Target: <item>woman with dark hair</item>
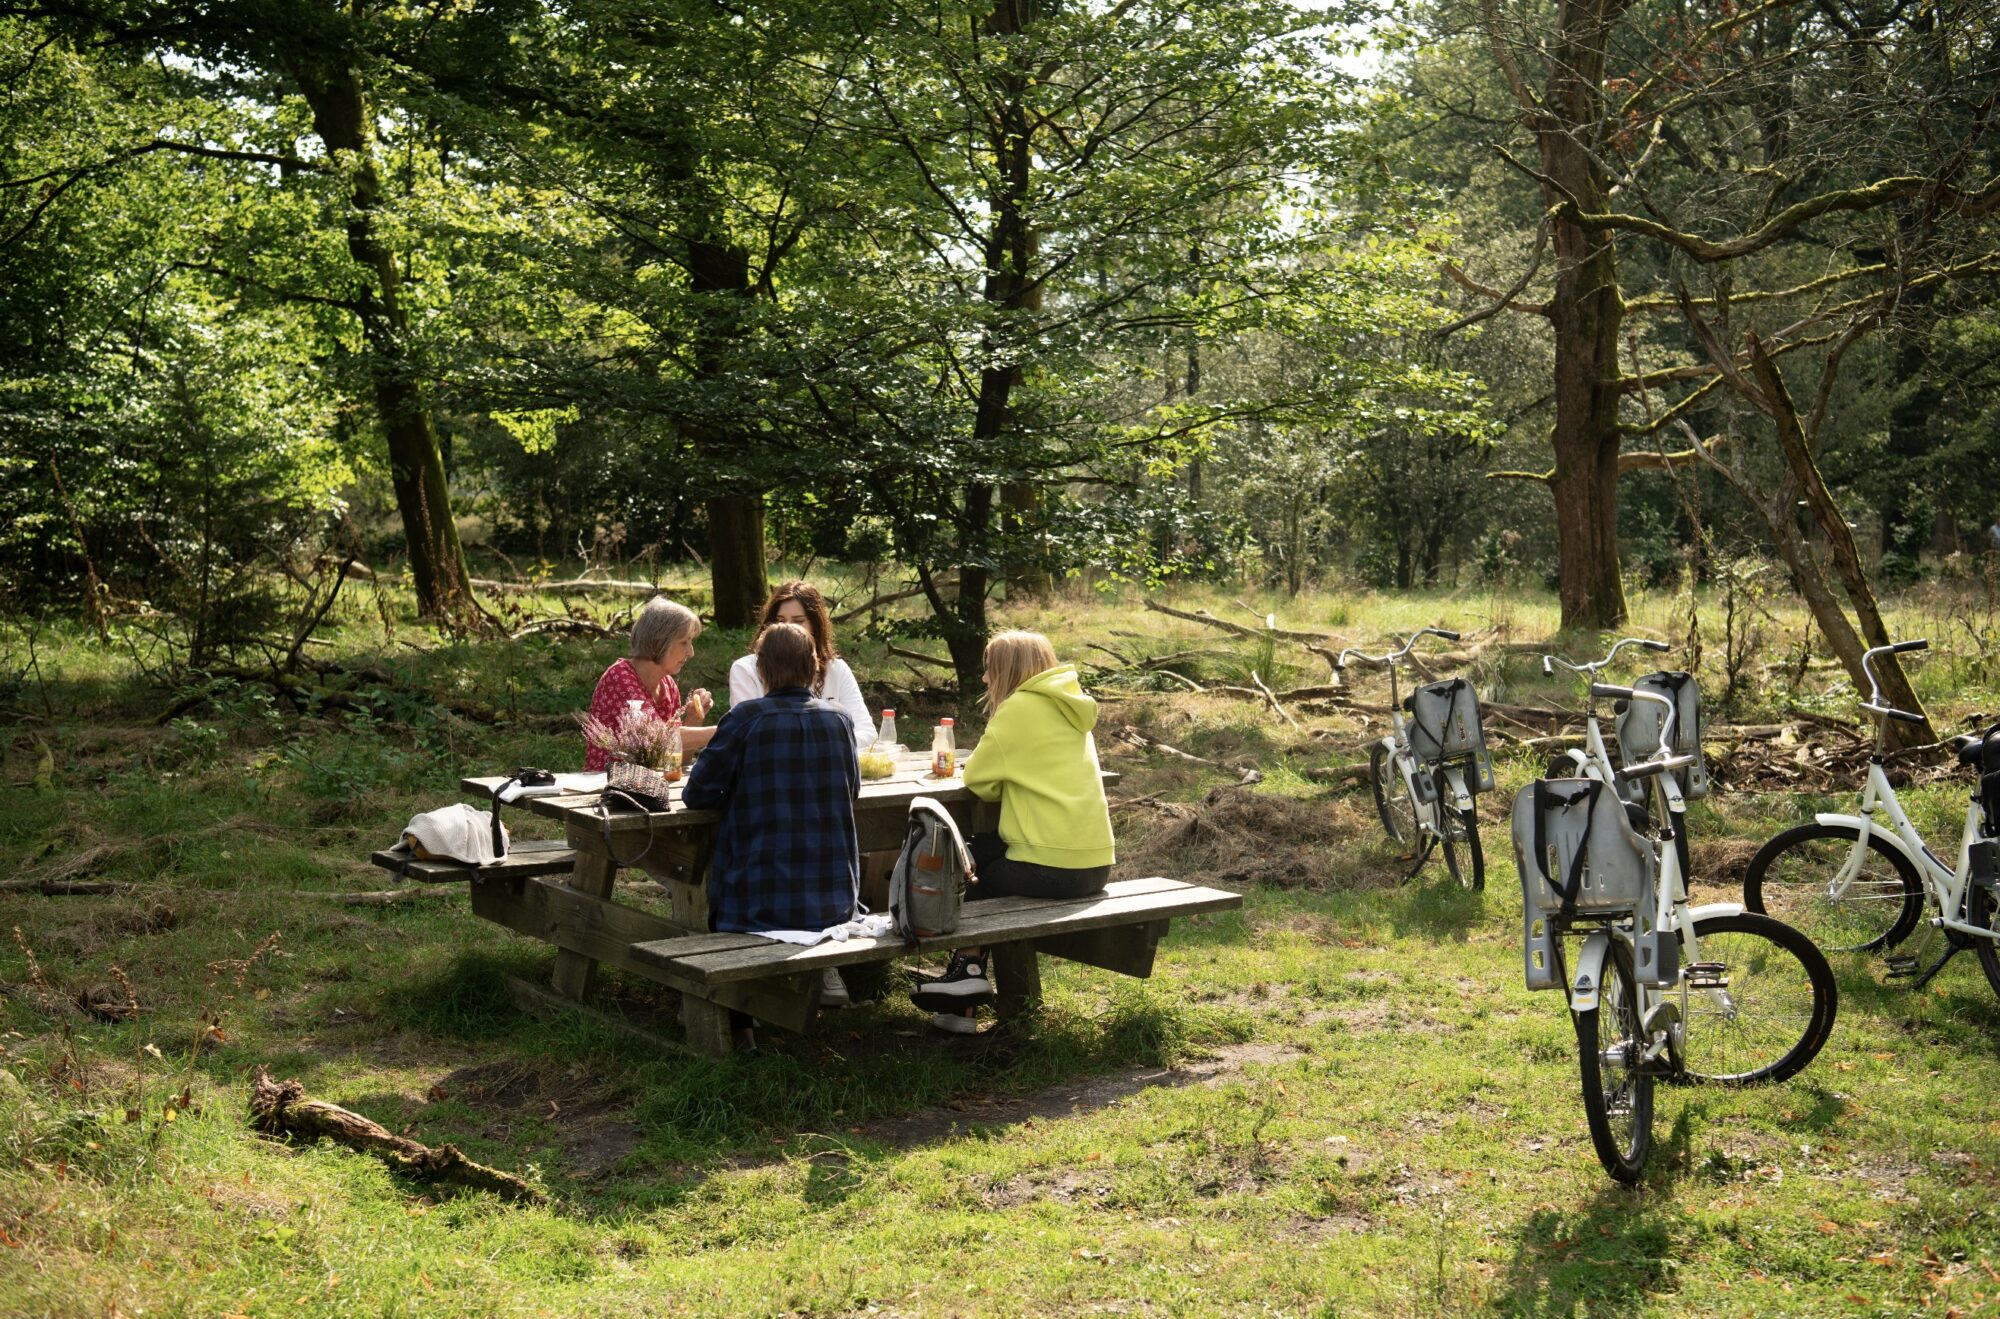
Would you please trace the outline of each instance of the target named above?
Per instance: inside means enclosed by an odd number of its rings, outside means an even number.
[[[766,628],[775,623],[790,623],[804,628],[811,637],[819,671],[810,692],[836,706],[850,721],[857,750],[873,743],[877,730],[850,666],[837,655],[826,601],[818,589],[803,581],[788,581],[776,587],[761,613],[760,626]],[[729,678],[731,707],[764,695],[766,690],[754,653],[742,656],[732,666]]]

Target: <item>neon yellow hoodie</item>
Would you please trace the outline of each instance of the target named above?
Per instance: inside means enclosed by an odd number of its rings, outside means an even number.
[[[967,765],[964,783],[980,799],[1001,802],[999,832],[1011,860],[1070,869],[1091,869],[1115,862],[1112,830],[1092,731],[1097,717],[1096,702],[1082,691],[1074,664],[1062,664],[1026,679],[994,712]]]

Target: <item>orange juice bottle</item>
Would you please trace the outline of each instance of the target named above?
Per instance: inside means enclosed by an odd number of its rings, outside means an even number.
[[[956,765],[954,719],[944,718],[939,722],[934,733],[932,752],[932,773],[935,778],[949,778],[954,776]]]

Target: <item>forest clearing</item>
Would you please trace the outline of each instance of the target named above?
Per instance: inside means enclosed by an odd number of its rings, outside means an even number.
[[[0,1315],[2000,1315],[2000,9],[1987,0],[731,0],[30,0],[0,9]]]
[[[382,672],[302,716],[258,683],[242,683],[159,725],[163,702],[80,636],[41,633],[19,704],[54,714],[8,746],[5,923],[22,931],[4,957],[6,1288],[19,1313],[1118,1312],[1868,1313],[2000,1307],[1992,1241],[2000,1005],[1968,956],[1914,995],[1865,957],[1836,958],[1842,998],[1834,1039],[1801,1078],[1771,1088],[1662,1090],[1654,1166],[1638,1190],[1615,1188],[1589,1154],[1566,1013],[1521,986],[1519,894],[1501,828],[1488,813],[1488,889],[1467,893],[1433,864],[1406,886],[1401,851],[1384,842],[1364,783],[1337,773],[1380,720],[1307,697],[1287,703],[1297,728],[1263,702],[1147,680],[1152,658],[1205,687],[1322,685],[1327,665],[1296,642],[1257,640],[1143,608],[1135,597],[1075,595],[1005,621],[1047,628],[1064,654],[1098,655],[1121,874],[1182,876],[1242,889],[1243,911],[1178,924],[1150,981],[1049,963],[1044,1011],[997,1036],[942,1038],[894,991],[747,1061],[688,1058],[589,1018],[537,1020],[508,999],[507,974],[547,978],[547,952],[470,916],[459,888],[404,887],[404,902],[351,904],[342,895],[385,891],[366,858],[411,810],[446,800],[458,774],[519,762],[571,766],[579,748],[570,719],[608,645],[566,639],[405,647],[361,594],[328,614],[324,665]],[[1718,789],[1694,810],[1695,871],[1723,885],[1762,839],[1844,793],[1816,766],[1848,752],[1853,694],[1813,665],[1795,686],[1786,672],[1796,610],[1769,613],[1740,700],[1709,715]],[[1504,644],[1551,627],[1554,600],[1517,594],[1274,599],[1179,591],[1158,602],[1243,625],[1373,638],[1442,618],[1484,642],[1468,671],[1504,704],[1574,710],[1578,691]],[[548,1199],[536,1206],[430,1186],[334,1144],[277,1144],[252,1130],[246,1098],[257,1066],[413,1138],[527,1177]],[[1952,726],[1996,706],[1995,672],[1959,633],[1914,672],[1931,710]],[[846,646],[873,699],[934,715],[952,706],[874,641]],[[671,997],[621,979],[599,1005],[671,1038]],[[1946,833],[1962,784],[1928,768],[1904,796],[1932,836]],[[1899,630],[1945,636],[1971,604],[1919,593],[1894,606]],[[1795,765],[1797,787],[1764,792],[1733,777],[1737,757]],[[1496,739],[1502,802],[1546,756]],[[1639,596],[1634,629],[1675,636],[1682,603]],[[713,683],[742,638],[707,633],[690,670]],[[498,712],[484,724],[451,709],[475,691]],[[36,788],[41,745],[58,767]],[[1147,749],[1161,741],[1212,766]]]

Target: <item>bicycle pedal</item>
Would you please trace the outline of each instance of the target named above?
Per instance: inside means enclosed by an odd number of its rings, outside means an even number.
[[[1919,960],[1913,955],[1892,955],[1886,958],[1886,976],[1893,979],[1910,978],[1916,976],[1919,971]]]
[[[1715,962],[1688,963],[1682,970],[1682,978],[1684,986],[1693,990],[1718,990],[1728,988],[1727,965]]]

